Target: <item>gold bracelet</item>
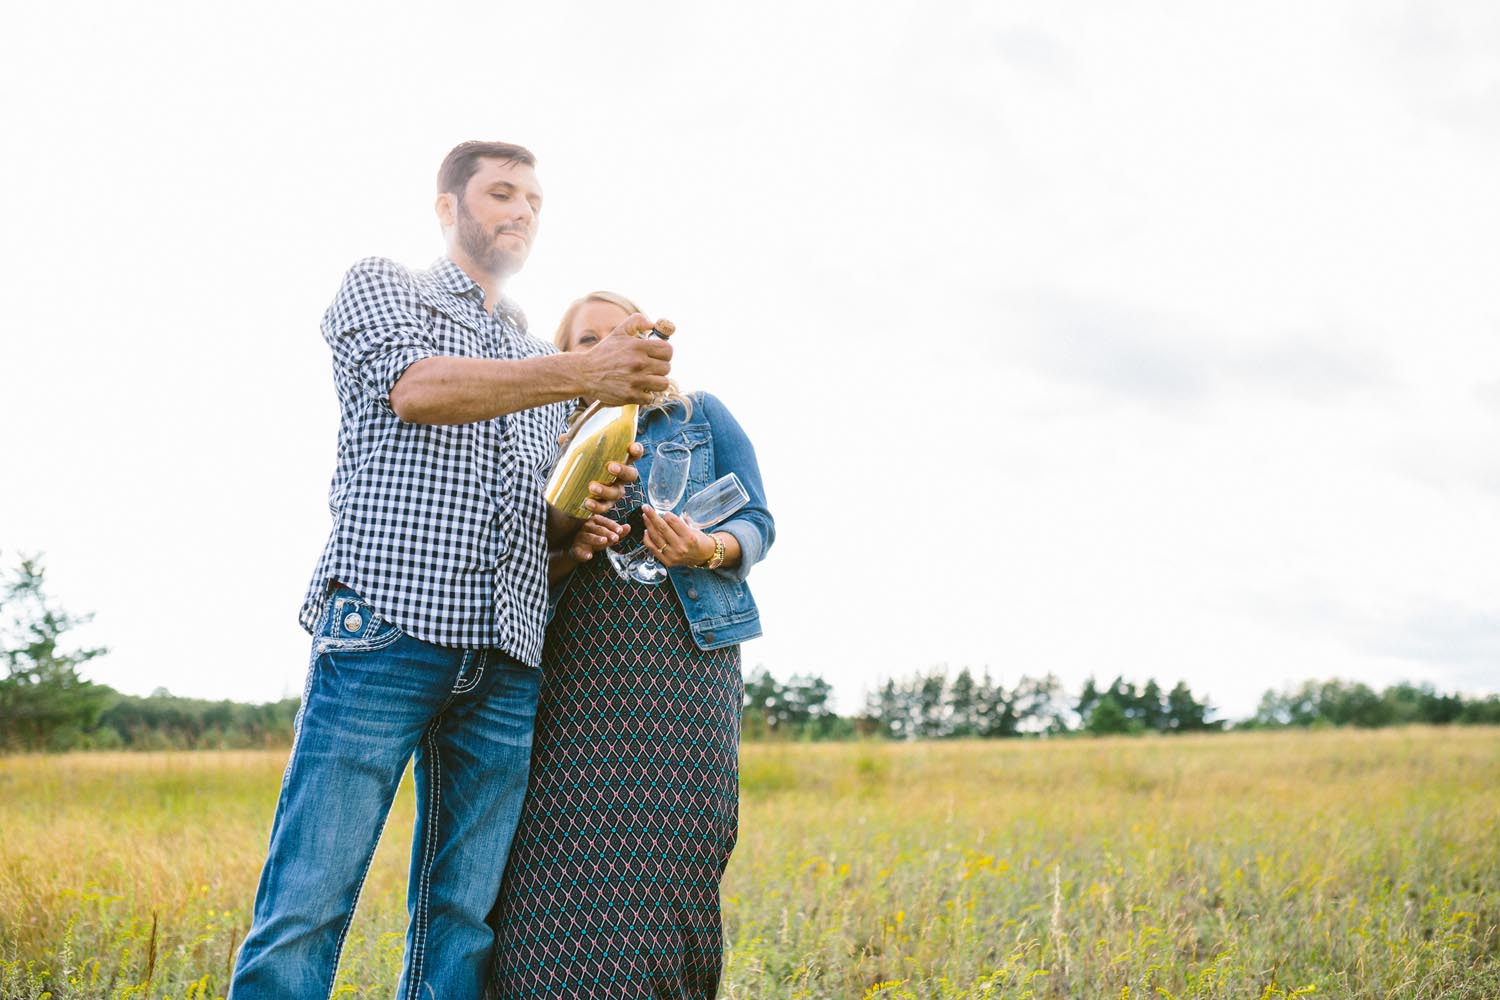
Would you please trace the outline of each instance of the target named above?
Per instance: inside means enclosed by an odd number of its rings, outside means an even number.
[[[695,568],[711,570],[717,569],[723,563],[726,552],[725,543],[717,533],[711,536],[715,543],[715,548],[713,553],[705,562],[698,564]]]

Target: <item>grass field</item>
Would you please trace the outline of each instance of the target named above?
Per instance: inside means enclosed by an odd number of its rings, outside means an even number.
[[[1194,738],[924,744],[754,745],[743,750],[741,837],[723,890],[729,949],[723,997],[739,998],[1237,997],[1500,998],[1500,729],[1211,735]],[[244,932],[285,754],[254,752],[0,757],[0,997],[214,997],[223,995],[234,948]],[[390,997],[400,961],[405,863],[413,805],[408,785],[377,856],[341,967],[338,996]]]

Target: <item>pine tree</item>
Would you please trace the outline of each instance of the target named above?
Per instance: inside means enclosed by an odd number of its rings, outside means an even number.
[[[1139,720],[1144,728],[1154,731],[1165,731],[1168,727],[1168,708],[1159,685],[1154,678],[1150,678],[1140,693],[1137,700]]]
[[[763,739],[774,731],[775,718],[783,698],[781,686],[763,665],[758,667],[745,682],[742,721],[742,734],[745,739]]]
[[[832,696],[832,685],[822,678],[814,675],[793,675],[784,687],[782,701],[784,708],[780,721],[781,726],[789,736],[802,739],[814,739],[829,735],[836,717],[829,704]]]
[[[919,678],[915,692],[918,710],[917,734],[919,738],[928,739],[940,738],[947,735],[949,730],[944,696],[947,686],[946,672],[940,668]]]
[[[976,698],[978,715],[979,735],[985,738],[1006,738],[1019,735],[1019,722],[1015,695],[1002,684],[992,680],[987,668],[982,677]]]
[[[1171,729],[1181,732],[1202,730],[1208,728],[1206,717],[1208,708],[1207,704],[1197,702],[1184,681],[1179,681],[1167,696],[1167,724]]]
[[[92,615],[73,616],[55,606],[45,592],[45,571],[38,557],[22,558],[0,597],[0,664],[6,673],[0,679],[0,748],[64,750],[76,744],[80,735],[95,725],[109,696],[108,691],[80,677],[78,667],[108,651],[102,647],[65,651],[59,647],[62,635],[90,620]]]
[[[897,685],[894,679],[888,679],[878,690],[867,697],[866,717],[871,720],[880,735],[890,739],[910,739],[913,735],[911,721],[908,715],[905,694]]]
[[[1029,730],[1055,734],[1067,731],[1068,708],[1062,682],[1054,675],[1050,673],[1041,678],[1022,677],[1014,692],[1018,722],[1027,721]]]
[[[1091,675],[1086,681],[1075,705],[1075,711],[1080,719],[1087,719],[1102,695],[1097,689],[1095,678]]]
[[[1106,693],[1094,705],[1085,723],[1085,731],[1096,734],[1118,734],[1132,731],[1132,723],[1113,693]]]
[[[980,730],[979,713],[977,700],[978,688],[970,670],[965,666],[950,685],[948,696],[948,705],[951,735],[958,738],[967,738],[979,735]]]

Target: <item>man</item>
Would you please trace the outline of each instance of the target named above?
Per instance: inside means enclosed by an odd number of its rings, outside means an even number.
[[[593,351],[566,355],[527,335],[520,314],[500,294],[528,257],[543,204],[532,155],[518,145],[470,142],[451,150],[440,169],[436,210],[447,245],[446,257],[422,273],[374,257],[353,265],[322,322],[341,408],[337,466],[329,494],[334,526],[299,616],[313,636],[311,664],[249,930],[229,990],[234,1000],[324,1000],[331,992],[340,949],[388,810],[407,763],[415,753],[417,813],[408,892],[409,924],[399,998],[479,998],[494,939],[484,919],[495,900],[526,787],[547,591],[548,512],[541,493],[571,401],[581,396],[638,404],[667,387],[671,345],[627,335],[649,328],[644,316],[632,315]],[[608,509],[621,488],[595,486],[597,511]],[[551,543],[566,544],[565,519],[553,519]],[[612,467],[625,480],[634,470]]]

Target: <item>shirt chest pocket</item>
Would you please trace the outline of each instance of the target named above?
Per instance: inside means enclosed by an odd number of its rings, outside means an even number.
[[[476,357],[490,356],[492,352],[481,330],[477,309],[470,303],[427,289],[420,289],[418,297],[426,313],[426,322],[437,350],[459,356]]]

